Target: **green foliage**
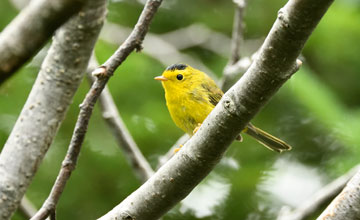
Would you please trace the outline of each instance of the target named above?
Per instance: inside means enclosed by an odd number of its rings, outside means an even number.
[[[322,185],[343,173],[358,162],[359,152],[360,115],[358,94],[360,94],[360,62],[358,62],[360,31],[360,7],[355,7],[351,1],[335,1],[307,43],[303,55],[304,66],[279,92],[263,110],[253,119],[254,124],[285,140],[293,146],[293,151],[279,155],[262,148],[259,144],[244,136],[244,143],[234,143],[230,148],[225,158],[199,188],[217,183],[225,188],[229,186],[228,191],[223,200],[213,207],[212,213],[200,219],[273,219],[283,204],[289,204],[273,189],[280,188],[291,198],[295,191],[309,196]],[[140,185],[125,158],[103,120],[97,107],[92,118],[77,168],[71,178],[60,201],[57,212],[58,219],[95,219],[111,209]],[[160,62],[144,53],[133,53],[118,69],[109,82],[109,87],[125,123],[145,156],[155,169],[158,157],[165,153],[183,133],[172,122],[165,105],[164,93],[159,82],[153,80],[154,76],[160,75],[165,67]],[[203,23],[212,29],[231,37],[233,17],[232,1],[199,0],[170,0],[164,2],[149,30],[154,33],[164,33],[196,23]],[[26,194],[39,208],[47,196],[56,177],[70,140],[81,102],[89,87],[85,79],[79,89],[57,136]],[[19,114],[39,70],[39,66],[29,65],[23,68],[13,77],[0,87],[0,146],[3,146]],[[265,37],[276,18],[277,10],[284,5],[286,1],[249,0],[245,18],[245,38],[251,40]],[[127,0],[110,2],[108,20],[131,28],[135,24],[143,6],[136,1]],[[200,59],[219,76],[227,62],[226,58],[198,46],[180,51]],[[295,190],[270,182],[274,178],[282,183],[295,178],[285,179],[299,169],[317,173],[314,178],[302,179],[308,181],[313,188],[307,189],[298,184]],[[163,218],[167,220],[186,219],[199,219],[197,211],[184,211],[184,205],[180,204]],[[99,62],[103,62],[114,52],[118,45],[113,45],[100,40],[96,46],[96,55]],[[0,28],[4,27],[17,13],[7,1],[0,1]],[[295,198],[290,205],[297,205],[303,200]],[[18,213],[13,219],[23,219]],[[282,163],[289,163],[288,169]],[[295,173],[301,178],[303,173]],[[211,193],[205,196],[211,197]]]

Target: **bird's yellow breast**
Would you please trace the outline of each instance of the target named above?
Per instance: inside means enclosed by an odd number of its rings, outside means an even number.
[[[198,125],[200,123],[202,123],[207,116],[212,110],[214,106],[210,104],[207,99],[206,94],[201,91],[191,90],[193,91],[184,91],[177,94],[175,92],[169,93],[170,92],[165,92],[166,99],[166,103],[171,116],[176,125],[184,131],[190,135],[192,135],[193,131]]]

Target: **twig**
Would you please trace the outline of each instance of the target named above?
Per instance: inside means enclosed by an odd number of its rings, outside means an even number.
[[[19,208],[20,212],[28,219],[29,219],[33,216],[34,216],[37,211],[36,207],[35,207],[27,197],[28,196],[24,196],[21,201]]]
[[[148,0],[133,31],[123,44],[119,48],[104,64],[93,71],[93,74],[96,78],[85,98],[80,106],[80,111],[66,157],[62,163],[62,167],[49,196],[37,214],[31,220],[42,220],[55,211],[55,207],[65,187],[66,183],[76,166],[77,161],[85,136],[90,118],[95,104],[110,77],[112,76],[115,70],[127,57],[134,49],[141,50],[141,44],[146,34],[151,21],[162,1],[160,0]]]
[[[61,28],[57,32],[32,89],[20,115],[0,155],[0,195],[7,199],[0,201],[0,220],[9,219],[18,206],[36,171],[54,138],[72,100],[72,98],[78,87],[84,74],[92,51],[99,32],[101,27],[101,21],[100,17],[104,17],[104,8],[99,6],[97,0],[93,0],[89,2],[95,9],[89,12],[81,11],[78,15],[73,17]]]
[[[340,194],[336,196],[336,197],[324,211],[316,220],[351,220],[360,218],[360,210],[358,206],[360,203],[360,172],[359,167],[353,168],[358,170],[355,174],[346,185],[343,189]],[[350,175],[351,170],[348,174]]]
[[[146,220],[157,219],[190,193],[193,188],[211,171],[221,158],[227,148],[249,121],[274,94],[285,81],[298,69],[301,64],[297,59],[306,41],[333,0],[290,0],[279,12],[278,18],[265,41],[260,51],[259,56],[240,80],[226,93],[218,104],[205,120],[197,132],[174,157],[166,163],[145,183],[109,212],[100,218],[101,220],[116,219],[123,220],[127,219]]]
[[[290,211],[288,207],[284,207],[280,213],[277,219],[280,220],[304,220],[312,215],[322,207],[330,200],[334,198],[338,194],[339,194],[346,185],[349,180],[355,175],[357,171],[359,171],[360,166],[359,164],[346,173],[325,186],[321,189],[314,195],[294,210]]]
[[[87,0],[33,0],[0,34],[0,84],[2,83],[27,61],[42,47],[51,36],[56,29],[66,21],[74,14],[79,11],[81,7]]]
[[[221,87],[223,91],[227,91],[238,79],[237,75],[233,74],[229,74],[229,69],[241,65],[242,69],[241,70],[241,75],[245,73],[248,68],[249,68],[251,63],[250,59],[246,57],[240,60],[241,57],[240,50],[244,40],[243,34],[243,30],[244,22],[243,24],[244,11],[246,4],[245,0],[234,0],[235,5],[235,10],[233,27],[231,45],[231,51],[229,61],[225,67],[223,72],[223,76],[221,82]]]
[[[150,165],[141,152],[139,148],[132,137],[130,133],[127,129],[118,111],[111,94],[107,86],[106,86],[102,92],[99,98],[99,102],[102,115],[105,121],[115,137],[117,141],[119,146],[124,152],[127,159],[134,171],[137,177],[143,182],[150,178],[154,173],[154,172]],[[90,74],[93,71],[88,71],[88,79],[93,83],[96,79]],[[96,68],[98,64],[94,57],[93,58],[90,65]],[[90,70],[95,69],[90,67]]]
[[[130,35],[125,41],[106,62],[96,70],[95,69],[94,74],[97,78],[95,84],[99,81],[99,84],[104,86],[115,70],[127,57],[133,50],[140,51],[142,50],[142,43],[147,32],[151,21],[162,1],[163,0],[148,0],[146,3],[137,23],[134,28]]]
[[[244,23],[243,25],[244,9],[246,5],[246,4],[245,0],[236,0],[235,3],[236,4],[235,11],[234,19],[232,36],[231,47],[231,55],[229,61],[229,65],[233,65],[234,64],[241,58],[240,49],[244,39],[243,38],[243,29]]]

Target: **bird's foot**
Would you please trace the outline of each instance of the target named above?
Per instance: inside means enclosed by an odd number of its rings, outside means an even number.
[[[175,148],[174,151],[174,153],[176,153],[184,146],[181,144],[180,143],[179,148]]]

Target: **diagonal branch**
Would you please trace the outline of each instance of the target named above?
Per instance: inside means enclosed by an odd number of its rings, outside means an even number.
[[[150,165],[141,152],[139,148],[129,132],[126,127],[118,111],[114,101],[110,92],[107,85],[102,92],[99,98],[99,102],[102,115],[116,139],[120,148],[122,149],[124,153],[135,173],[138,178],[143,182],[150,178],[154,173],[154,172]],[[89,70],[93,70],[92,66],[96,68],[98,64],[94,57],[92,57]],[[91,71],[88,71],[88,79],[93,83],[96,79],[91,75]]]
[[[46,42],[50,38],[54,31],[78,11],[87,0],[33,0],[0,34],[0,84],[3,82],[34,55]]]
[[[10,219],[11,215],[15,211],[38,168],[44,156],[52,142],[65,115],[75,93],[83,77],[85,71],[98,34],[102,25],[100,17],[104,17],[104,8],[99,7],[98,1],[93,0],[88,3],[91,4],[96,8],[90,12],[81,11],[62,27],[57,32],[53,39],[53,42],[43,63],[40,71],[27,100],[19,117],[0,155],[0,196],[7,199],[0,202],[0,219]]]
[[[159,218],[188,194],[214,167],[219,161],[227,148],[249,121],[276,92],[280,87],[299,67],[302,62],[296,61],[306,41],[332,2],[332,0],[290,0],[279,12],[278,17],[263,45],[257,58],[245,74],[223,97],[219,103],[205,120],[198,131],[173,158],[165,164],[144,184],[112,210],[100,218],[101,220],[114,219],[123,219],[150,220]]]
[[[246,5],[246,4],[245,0],[236,0],[235,3],[235,12],[234,19],[232,36],[231,47],[231,54],[229,62],[230,66],[231,65],[235,64],[241,57],[240,50],[241,47],[244,39],[243,38],[243,25],[244,9]]]
[[[225,67],[223,71],[223,76],[220,83],[223,91],[227,91],[238,79],[237,75],[231,74],[229,73],[228,69],[238,65],[239,63],[243,63],[244,68],[242,68],[242,75],[250,66],[251,62],[249,58],[245,58],[241,59],[240,49],[244,41],[243,32],[243,28],[244,24],[243,22],[244,12],[246,5],[246,0],[234,0],[235,6],[235,10],[233,27],[231,43],[231,51],[229,61]],[[242,62],[241,61],[245,61],[246,63]]]

